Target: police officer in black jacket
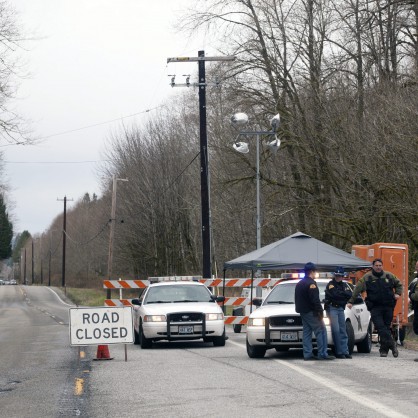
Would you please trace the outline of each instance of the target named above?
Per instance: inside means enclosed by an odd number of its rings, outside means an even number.
[[[344,276],[344,267],[337,267],[334,273],[333,279],[327,284],[325,292],[325,308],[330,321],[332,334],[336,356],[336,358],[343,359],[351,359],[352,357],[349,352],[348,345],[348,337],[346,329],[345,316],[345,308],[348,301],[352,295],[352,292],[348,284],[342,280]]]
[[[367,295],[365,300],[367,307],[371,314],[371,319],[377,329],[380,341],[380,357],[387,357],[390,348],[394,357],[398,357],[399,353],[395,342],[391,333],[391,325],[393,318],[394,309],[396,302],[402,295],[403,287],[399,279],[391,273],[383,270],[383,261],[378,258],[372,261],[372,270],[364,275],[357,283],[352,296],[346,306],[351,309],[355,299],[361,293],[365,291]]]
[[[295,306],[296,312],[300,313],[302,319],[303,329],[303,353],[305,361],[314,360],[332,360],[336,358],[327,354],[327,334],[323,318],[323,310],[319,296],[319,290],[315,278],[316,267],[314,263],[310,262],[304,265],[305,277],[299,281],[295,288]],[[317,341],[318,355],[317,357],[313,355],[312,338],[312,333],[314,333]]]

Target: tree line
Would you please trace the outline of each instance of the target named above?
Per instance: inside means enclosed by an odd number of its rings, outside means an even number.
[[[350,252],[352,244],[371,244],[377,242],[396,242],[409,244],[411,267],[418,257],[417,209],[418,195],[418,125],[417,110],[418,48],[417,33],[418,11],[416,2],[371,0],[303,0],[296,2],[285,0],[209,0],[202,2],[181,23],[183,31],[207,30],[223,55],[236,55],[235,62],[208,65],[207,80],[221,80],[221,88],[207,88],[207,105],[212,243],[212,274],[221,276],[224,262],[255,249],[256,163],[254,137],[238,138],[250,142],[250,153],[243,155],[232,149],[239,133],[231,126],[230,117],[238,111],[246,112],[252,121],[247,130],[269,129],[269,119],[278,112],[282,117],[278,134],[282,145],[275,156],[262,144],[260,162],[262,246],[299,231]],[[80,286],[96,286],[107,274],[109,227],[113,221],[115,228],[113,277],[138,278],[159,275],[201,274],[201,243],[198,91],[191,88],[176,96],[139,126],[126,127],[112,136],[101,173],[105,178],[102,197],[85,195],[67,213],[67,278]],[[58,283],[61,275],[62,221],[61,215],[41,237],[35,237],[34,260],[50,260],[54,280]],[[117,184],[116,219],[110,219],[113,175],[130,181]],[[40,276],[40,262],[34,263],[36,282]]]

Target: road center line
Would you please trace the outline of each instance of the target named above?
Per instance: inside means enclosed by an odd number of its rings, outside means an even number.
[[[328,389],[341,395],[352,401],[360,404],[363,406],[373,410],[384,416],[392,418],[407,418],[407,416],[402,414],[399,412],[392,409],[386,405],[377,402],[358,393],[353,392],[347,389],[337,387],[334,382],[329,382],[328,380],[317,375],[304,368],[283,360],[271,359],[275,362],[287,367],[312,380],[320,384]],[[228,343],[245,348],[246,345],[229,340]]]

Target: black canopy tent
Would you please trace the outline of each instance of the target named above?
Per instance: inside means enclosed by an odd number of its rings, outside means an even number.
[[[231,269],[251,270],[251,282],[253,285],[254,271],[261,270],[302,270],[307,262],[314,262],[319,270],[328,271],[333,271],[336,267],[340,266],[349,271],[358,270],[371,267],[371,263],[321,241],[301,232],[297,232],[287,237],[234,259],[224,264],[224,289],[225,285],[226,270]],[[252,297],[252,290],[253,286],[251,286],[251,299]]]
[[[301,232],[296,233],[256,250],[229,261],[224,264],[224,270],[231,269],[254,270],[289,270],[302,269],[307,262],[314,262],[319,270],[331,270],[341,266],[350,271],[362,269],[371,267],[371,263],[323,242]]]

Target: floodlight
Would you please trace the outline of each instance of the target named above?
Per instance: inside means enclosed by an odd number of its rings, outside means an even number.
[[[279,138],[275,135],[275,139],[268,142],[267,145],[272,153],[275,155],[277,152],[281,144],[281,142]]]
[[[240,113],[236,113],[231,117],[231,121],[234,125],[241,126],[247,124],[249,119],[248,118],[247,114],[246,114],[242,112],[238,112]]]
[[[241,153],[245,154],[249,153],[249,147],[247,143],[245,142],[236,142],[233,144],[233,148],[237,151]]]
[[[277,131],[280,125],[280,114],[278,113],[272,118],[270,122],[271,124],[272,129],[275,133]]]

